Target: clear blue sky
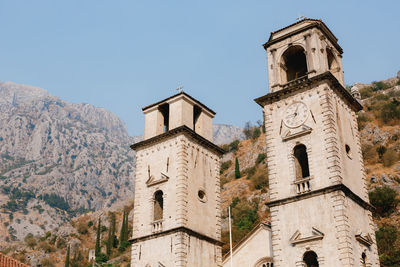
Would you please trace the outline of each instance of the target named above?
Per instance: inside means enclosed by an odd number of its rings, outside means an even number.
[[[222,1],[179,1],[171,0],[149,1],[90,0],[46,1],[0,0],[0,81],[12,81],[44,88],[54,95],[71,102],[84,102],[105,108],[117,114],[126,124],[131,135],[141,134],[144,128],[141,107],[157,101],[176,93],[175,89],[182,83],[185,91],[217,112],[214,122],[243,126],[246,121],[254,122],[261,118],[261,109],[252,99],[268,93],[265,51],[261,46],[268,38],[270,32],[291,24],[300,15],[312,18],[321,18],[335,34],[344,50],[343,59],[346,83],[367,82],[393,77],[400,68],[400,1],[305,1]]]

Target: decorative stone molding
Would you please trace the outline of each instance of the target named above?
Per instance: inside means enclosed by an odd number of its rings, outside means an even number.
[[[313,227],[312,228],[312,235],[310,236],[305,237],[301,237],[301,234],[299,230],[296,231],[292,236],[289,242],[294,246],[297,244],[301,243],[310,242],[323,239],[324,235],[322,232],[317,229]]]
[[[308,125],[303,125],[295,129],[290,129],[285,132],[282,136],[282,140],[285,141],[299,137],[304,135],[309,134],[312,132],[312,128],[307,126]]]
[[[150,177],[146,182],[147,186],[150,187],[164,182],[168,181],[169,177],[166,175],[162,173],[161,172],[161,177],[157,179],[158,178],[155,178],[152,174]]]
[[[365,246],[370,247],[373,243],[373,241],[370,235],[368,234],[367,234],[363,236],[361,232],[360,234],[355,235],[356,240]]]

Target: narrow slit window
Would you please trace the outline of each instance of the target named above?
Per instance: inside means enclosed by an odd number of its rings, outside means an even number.
[[[162,219],[163,217],[163,193],[160,189],[159,191],[156,191],[154,195],[154,221],[157,221]]]

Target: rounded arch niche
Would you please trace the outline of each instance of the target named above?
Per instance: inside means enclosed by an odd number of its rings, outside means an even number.
[[[313,251],[308,251],[304,253],[303,257],[303,261],[305,265],[305,267],[319,267],[318,258],[317,254]]]
[[[288,48],[282,55],[281,60],[281,80],[282,84],[284,84],[291,81],[301,77],[307,75],[308,71],[307,64],[307,60],[304,48],[299,45],[293,45]]]

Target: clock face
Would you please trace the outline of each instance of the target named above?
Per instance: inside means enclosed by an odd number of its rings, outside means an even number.
[[[294,102],[289,106],[285,112],[284,116],[283,121],[287,127],[292,128],[294,128],[298,127],[303,124],[306,120],[308,116],[308,110],[307,105],[301,102]]]

